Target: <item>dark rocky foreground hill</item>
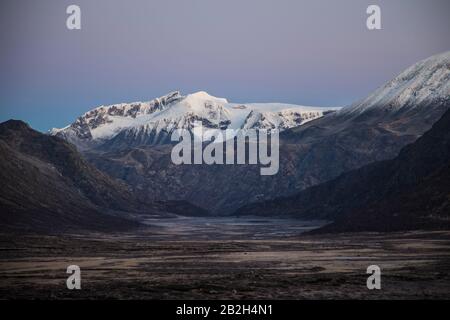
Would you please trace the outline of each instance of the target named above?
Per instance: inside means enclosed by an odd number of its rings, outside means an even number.
[[[292,196],[249,205],[238,210],[237,214],[294,216],[301,218],[326,219],[335,221],[318,232],[373,231],[389,231],[415,229],[450,229],[450,111],[447,111],[444,115],[431,129],[415,142],[403,148],[395,159],[377,162],[346,173],[333,180],[308,189]]]
[[[125,184],[116,181],[86,162],[72,145],[62,139],[42,134],[32,129],[22,121],[11,120],[0,124],[0,229],[25,229],[31,231],[42,231],[57,232],[87,230],[123,230],[139,226],[130,217],[130,213],[141,214],[161,214],[198,211],[189,204],[176,202],[168,203],[162,202],[152,203],[139,201]]]

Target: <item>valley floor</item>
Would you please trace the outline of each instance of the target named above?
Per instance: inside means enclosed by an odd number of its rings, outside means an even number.
[[[428,232],[422,231],[390,234],[368,233],[317,236],[273,234],[265,237],[258,237],[248,230],[248,224],[238,224],[238,231],[230,223],[220,237],[214,237],[210,228],[194,230],[198,224],[181,229],[178,222],[177,227],[164,225],[151,227],[136,234],[120,234],[114,235],[98,234],[59,236],[14,236],[6,234],[0,234],[0,298],[75,299],[79,298],[100,299],[326,299],[400,299],[435,298],[448,299],[450,295],[450,232]],[[80,265],[82,290],[67,290],[66,285],[66,267],[73,264]],[[366,268],[374,264],[381,268],[382,290],[368,290],[366,286]],[[260,222],[270,229],[271,222]],[[212,226],[204,221],[200,224],[205,227]],[[283,230],[283,225],[276,230]]]

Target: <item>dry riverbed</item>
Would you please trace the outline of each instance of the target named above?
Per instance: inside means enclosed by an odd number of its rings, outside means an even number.
[[[44,299],[65,298],[164,299],[345,299],[349,298],[366,299],[450,298],[450,232],[433,232],[423,231],[387,234],[369,233],[312,236],[300,234],[310,229],[315,223],[242,220],[238,221],[189,219],[182,221],[166,221],[135,234],[94,234],[51,236],[34,235],[18,236],[0,234],[0,298],[35,298]],[[368,290],[366,286],[366,267],[374,264],[380,266],[382,273],[382,290]],[[70,291],[66,287],[66,267],[73,264],[81,267],[82,289]]]

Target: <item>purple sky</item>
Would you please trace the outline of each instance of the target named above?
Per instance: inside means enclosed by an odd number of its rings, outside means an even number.
[[[12,118],[25,120],[38,130],[65,126],[81,114],[98,105],[151,99],[177,89],[187,93],[202,90],[234,102],[281,102],[325,106],[346,105],[363,97],[413,63],[434,54],[450,50],[450,0],[307,0],[123,0],[0,0],[0,38],[2,46],[0,64],[0,122]],[[379,4],[382,10],[382,31],[367,31],[365,24],[368,4]],[[66,7],[71,4],[80,5],[82,12],[82,30],[70,31],[66,29]]]

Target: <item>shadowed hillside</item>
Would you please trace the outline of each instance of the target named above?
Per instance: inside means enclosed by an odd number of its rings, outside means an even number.
[[[403,148],[398,157],[392,160],[377,162],[344,174],[334,180],[308,189],[293,196],[246,206],[237,211],[237,214],[278,215],[334,220],[335,222],[323,228],[318,232],[334,231],[360,231],[364,230],[385,231],[428,228],[450,228],[450,111],[447,111],[443,117],[426,133],[414,143]]]

